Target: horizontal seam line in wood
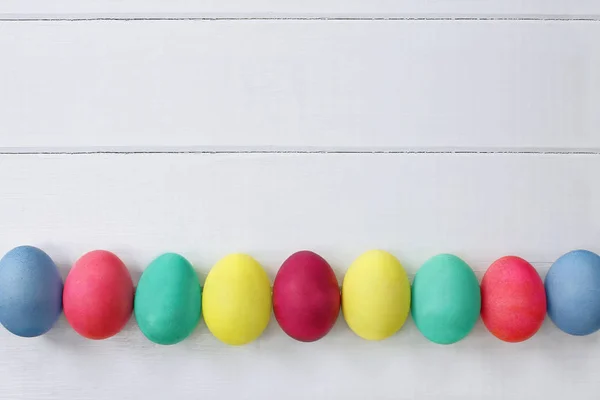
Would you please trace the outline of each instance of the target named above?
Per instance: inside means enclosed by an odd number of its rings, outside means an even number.
[[[550,21],[571,22],[600,22],[600,16],[558,16],[546,17],[542,16],[522,17],[412,17],[124,17],[96,17],[92,16],[70,17],[52,17],[4,16],[0,12],[0,22],[69,22],[92,21],[358,21],[461,21],[528,21],[533,22],[537,21],[544,22]]]
[[[125,155],[148,154],[221,154],[225,155],[248,154],[263,154],[267,155],[288,154],[351,154],[355,155],[384,154],[463,154],[510,154],[533,155],[600,155],[600,150],[591,151],[557,151],[553,150],[543,151],[516,151],[506,150],[502,151],[484,150],[480,151],[474,150],[459,150],[455,151],[443,150],[375,150],[371,151],[333,150],[281,150],[277,151],[261,150],[242,150],[238,151],[220,150],[136,150],[131,151],[99,150],[77,150],[73,151],[0,151],[0,155],[82,155],[105,154]]]

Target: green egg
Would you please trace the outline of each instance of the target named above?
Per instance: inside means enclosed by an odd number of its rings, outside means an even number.
[[[201,313],[201,288],[197,275],[189,261],[180,255],[172,253],[168,253],[160,256],[151,263],[142,274],[136,290],[134,305],[134,312],[138,325],[145,336],[151,341],[159,344],[168,345],[180,342],[192,333],[199,321]]]
[[[440,344],[451,344],[459,341],[468,335],[478,320],[481,307],[481,297],[479,283],[472,269],[463,260],[456,256],[448,254],[442,254],[433,257],[424,263],[415,276],[412,288],[412,303],[411,312],[416,325],[422,334],[432,342]]]

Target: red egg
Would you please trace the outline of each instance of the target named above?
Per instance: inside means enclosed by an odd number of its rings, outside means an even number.
[[[63,306],[66,319],[76,332],[89,339],[105,339],[116,334],[125,326],[131,315],[133,308],[134,289],[131,276],[125,265],[117,256],[110,252],[102,250],[96,250],[83,255],[75,264],[65,280],[63,295]]]
[[[330,265],[320,256],[310,251],[300,251],[292,255],[283,263],[276,276],[273,288],[273,307],[275,316],[279,324],[286,334],[299,341],[308,342],[316,341],[326,335],[334,325],[338,316],[340,307],[340,291],[337,279]]]
[[[488,330],[496,337],[507,342],[519,342],[529,339],[538,331],[544,320],[546,312],[546,295],[542,279],[532,265],[521,258],[513,256],[507,256],[499,259],[492,264],[486,272],[481,283],[481,317]]]

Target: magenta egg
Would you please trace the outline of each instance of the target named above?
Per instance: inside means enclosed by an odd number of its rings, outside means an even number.
[[[329,332],[335,323],[339,313],[340,305],[340,292],[339,285],[334,272],[328,263],[319,255],[310,251],[300,251],[290,256],[282,265],[275,279],[273,289],[273,305],[275,317],[284,332],[294,339],[305,342],[311,342],[322,338]]]

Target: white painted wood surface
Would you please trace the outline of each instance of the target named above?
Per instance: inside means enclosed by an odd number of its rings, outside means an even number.
[[[455,252],[483,270],[495,259],[512,252],[538,263],[550,263],[567,251],[580,246],[600,251],[600,186],[595,184],[600,166],[600,157],[591,155],[439,154],[97,154],[93,155],[1,155],[0,172],[4,195],[0,199],[0,254],[21,243],[31,242],[49,250],[66,267],[78,256],[96,247],[112,249],[138,271],[164,250],[180,252],[194,260],[199,270],[206,272],[217,260],[231,252],[249,252],[265,265],[272,279],[285,257],[302,248],[314,249],[333,262],[341,276],[353,259],[370,248],[385,248],[395,253],[412,271],[436,252]]]
[[[398,0],[290,0],[286,1],[270,0],[128,0],[3,0],[0,4],[0,16],[4,18],[94,18],[103,17],[113,18],[220,17],[359,17],[367,18],[378,17],[470,17],[475,18],[488,17],[511,18],[525,17],[530,18],[597,18],[600,14],[600,4],[595,0]]]
[[[0,120],[6,133],[0,142],[0,150],[12,152],[50,150],[60,151],[263,150],[395,151],[466,150],[584,151],[600,149],[600,22],[499,21],[103,21],[61,22],[0,22],[0,47],[3,56],[0,66]]]
[[[126,261],[137,279],[146,264],[162,251],[179,251],[193,262],[203,277],[213,263],[228,252],[245,251],[258,258],[273,278],[279,264],[294,250],[309,248],[318,251],[331,262],[341,278],[353,258],[369,248],[385,248],[398,256],[412,274],[427,257],[446,250],[464,257],[480,275],[496,257],[517,253],[531,260],[543,275],[558,255],[578,246],[600,251],[600,188],[596,183],[600,157],[593,155],[447,154],[153,154],[105,155],[1,155],[0,252],[22,243],[31,243],[46,249],[65,272],[83,252],[96,248],[112,249]],[[426,342],[410,320],[397,336],[379,343],[367,343],[352,334],[341,319],[332,334],[320,343],[295,344],[273,323],[260,341],[242,348],[229,348],[212,337],[202,322],[193,337],[173,347],[154,346],[141,335],[133,320],[123,334],[103,343],[78,338],[63,320],[48,336],[32,340],[13,338],[4,330],[0,330],[0,398],[41,399],[177,398],[334,398],[497,399],[564,398],[577,386],[580,398],[594,398],[600,386],[597,376],[599,335],[576,339],[560,332],[549,321],[534,339],[519,345],[503,344],[480,327],[463,342],[448,348]]]
[[[43,248],[56,260],[65,276],[73,262],[86,251],[101,247],[116,252],[131,268],[136,282],[146,265],[161,252],[178,251],[194,263],[203,280],[211,265],[229,252],[244,251],[259,259],[273,279],[280,263],[294,251],[308,247],[329,259],[340,279],[353,259],[368,248],[384,248],[397,255],[412,275],[428,256],[451,251],[470,263],[480,278],[491,261],[510,253],[529,259],[543,276],[557,256],[576,247],[600,252],[600,12],[596,0],[304,1],[6,0],[0,2],[0,254],[25,242]],[[480,323],[466,340],[448,347],[426,342],[410,320],[397,336],[374,344],[355,337],[340,318],[332,333],[319,343],[301,344],[288,339],[274,321],[259,341],[238,349],[220,344],[201,323],[191,338],[175,346],[161,347],[144,339],[133,319],[123,333],[101,343],[82,339],[62,320],[48,335],[34,339],[19,339],[0,328],[0,399],[25,400],[184,399],[454,399],[467,400],[596,399],[600,388],[600,334],[576,339],[561,332],[548,321],[531,341],[514,345],[495,340]]]

